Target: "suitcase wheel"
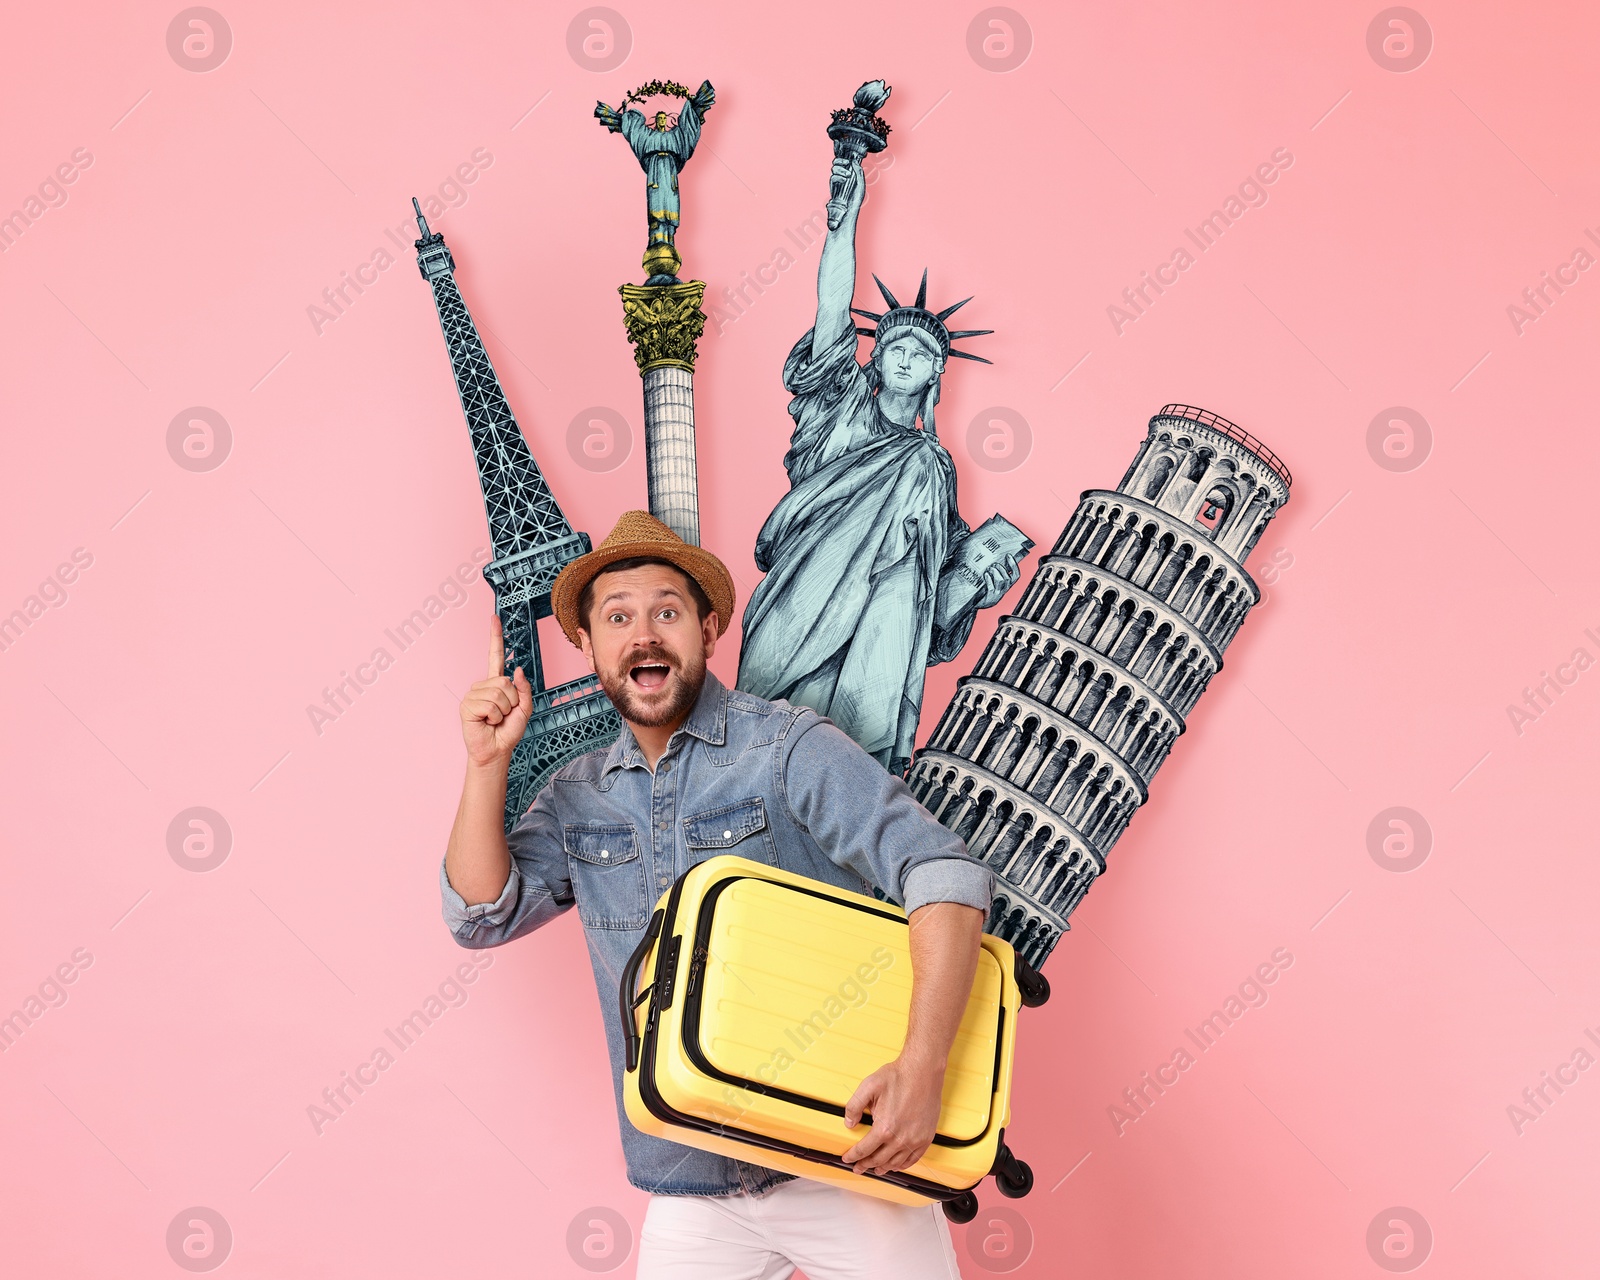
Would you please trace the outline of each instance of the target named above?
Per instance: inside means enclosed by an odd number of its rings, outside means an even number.
[[[969,1190],[954,1198],[942,1202],[944,1214],[951,1221],[958,1224],[969,1223],[976,1215],[979,1207],[976,1195]]]
[[[1046,1003],[1050,995],[1050,985],[1047,979],[1018,956],[1016,960],[1015,973],[1022,1005],[1026,1007],[1037,1007]]]
[[[1026,1162],[1013,1158],[1009,1166],[996,1174],[997,1187],[1003,1196],[1010,1198],[1019,1198],[1027,1195],[1032,1190],[1034,1179],[1031,1168]]]

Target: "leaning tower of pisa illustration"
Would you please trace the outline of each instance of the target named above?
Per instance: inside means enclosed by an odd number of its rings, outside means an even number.
[[[1270,449],[1233,423],[1191,405],[1163,406],[1116,490],[1088,489],[1049,553],[1043,556],[1014,613],[1003,617],[972,673],[965,677],[906,777],[918,799],[994,870],[1000,882],[986,929],[1012,943],[1034,967],[1042,965],[1135,812],[1260,592],[1242,564],[1290,493],[1291,473]]]

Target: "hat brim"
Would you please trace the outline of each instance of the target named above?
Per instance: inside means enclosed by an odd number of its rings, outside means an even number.
[[[618,561],[643,557],[663,560],[678,568],[699,585],[708,597],[717,616],[717,634],[719,639],[728,629],[736,599],[732,579],[723,563],[712,553],[681,541],[641,540],[596,549],[570,562],[561,570],[552,586],[551,609],[566,636],[574,646],[581,648],[579,602],[585,589],[599,574]]]

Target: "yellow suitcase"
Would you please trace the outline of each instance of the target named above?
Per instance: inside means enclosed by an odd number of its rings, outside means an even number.
[[[1048,982],[1019,959],[1009,943],[984,933],[972,993],[948,1060],[937,1136],[915,1165],[889,1174],[857,1174],[839,1158],[865,1134],[870,1114],[852,1131],[843,1122],[844,1105],[865,1077],[898,1055],[904,1040],[912,982],[907,913],[896,905],[740,857],[722,854],[691,867],[664,893],[620,980],[619,1005],[626,1045],[625,1110],[632,1124],[648,1134],[901,1203],[939,1203],[952,1221],[969,1222],[978,1208],[973,1188],[992,1171],[1002,1194],[1017,1198],[1032,1189],[1032,1173],[1005,1144],[1018,1006],[1044,1003]],[[650,980],[636,991],[641,970]]]

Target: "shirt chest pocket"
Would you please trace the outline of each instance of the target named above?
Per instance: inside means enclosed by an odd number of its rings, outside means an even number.
[[[648,917],[646,873],[632,825],[625,824],[580,824],[563,826],[563,835],[579,918],[585,927],[629,930],[643,927]]]
[[[690,815],[683,819],[684,838],[690,866],[722,854],[732,854],[772,865],[778,865],[776,845],[766,814],[762,797],[753,797]]]

